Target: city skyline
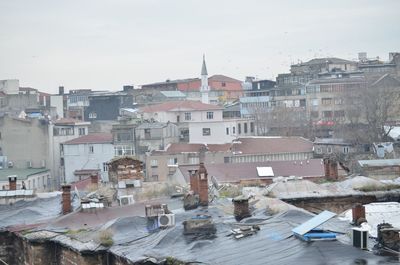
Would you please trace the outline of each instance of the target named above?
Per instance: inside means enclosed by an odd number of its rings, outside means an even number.
[[[59,85],[69,89],[89,88],[97,90],[121,90],[123,85],[137,85],[174,79],[200,77],[202,57],[205,53],[209,75],[222,74],[243,80],[246,75],[272,79],[279,73],[288,72],[290,64],[318,57],[337,57],[350,60],[357,59],[357,52],[367,52],[369,57],[379,56],[382,60],[388,60],[388,53],[398,51],[400,46],[400,31],[396,26],[400,20],[396,13],[400,6],[400,2],[389,0],[377,2],[373,1],[336,1],[335,5],[309,1],[294,1],[266,2],[250,1],[245,4],[239,1],[172,1],[166,2],[157,0],[145,1],[84,1],[55,2],[46,0],[32,2],[19,0],[10,2],[0,1],[0,8],[7,11],[0,18],[0,79],[19,79],[21,86],[30,86],[45,92],[56,93]]]

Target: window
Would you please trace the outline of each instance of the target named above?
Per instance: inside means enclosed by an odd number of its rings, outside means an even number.
[[[149,128],[148,128],[144,130],[145,138],[146,139],[151,139],[151,132]]]
[[[150,161],[152,162],[150,163],[152,168],[154,168],[158,167],[158,160],[154,159]]]
[[[340,98],[335,98],[334,102],[336,106],[337,105],[342,105],[343,104],[343,100]]]
[[[322,114],[323,114],[323,118],[331,118],[332,116],[332,111],[323,111]]]
[[[318,106],[319,105],[318,100],[319,99],[313,99],[311,100],[312,102],[311,101],[312,106]]]
[[[92,112],[90,113],[89,114],[89,119],[96,119],[97,117],[97,116],[96,112]]]
[[[322,148],[321,147],[317,147],[316,150],[317,155],[318,154],[322,154]]]
[[[332,153],[333,149],[332,151],[332,147],[328,146],[327,149],[327,153]]]
[[[121,133],[117,133],[117,141],[128,141],[132,140],[133,137],[132,137],[131,133],[127,132],[119,132]]]
[[[234,134],[236,133],[235,130],[236,129],[234,125],[232,128],[233,135]]]
[[[322,105],[331,105],[332,103],[332,98],[322,98]]]
[[[229,127],[227,127],[226,130],[226,135],[229,135]]]
[[[238,127],[238,134],[241,134],[241,124],[239,122]]]
[[[344,154],[348,154],[349,152],[349,148],[350,147],[347,146],[343,147],[343,152]]]
[[[180,115],[177,115],[177,123],[181,122],[180,121]]]
[[[114,147],[115,155],[116,156],[130,155],[134,155],[134,150],[132,146],[126,145],[119,145],[121,146],[116,146]]]
[[[248,132],[248,128],[247,123],[244,123],[244,133],[246,134]]]
[[[103,163],[103,172],[108,172],[108,164],[107,163]]]
[[[195,165],[193,164],[199,164],[199,157],[189,157],[189,164]]]
[[[230,163],[230,157],[224,157],[224,163]]]
[[[338,111],[334,111],[334,117],[342,118],[345,117],[345,113],[344,110],[340,110]]]
[[[213,119],[213,112],[207,112],[207,119]]]
[[[183,115],[185,115],[185,120],[187,121],[191,120],[191,113],[189,112],[187,112]]]
[[[224,82],[223,81],[221,85],[223,86],[221,87],[226,87],[226,83]]]
[[[92,154],[94,153],[94,146],[93,145],[89,145],[89,153]]]
[[[169,158],[168,161],[168,165],[177,165],[178,163],[177,158]]]
[[[254,133],[254,122],[250,122],[250,132],[253,133]]]
[[[202,129],[203,135],[204,136],[210,136],[211,135],[211,131],[210,128],[204,128]]]

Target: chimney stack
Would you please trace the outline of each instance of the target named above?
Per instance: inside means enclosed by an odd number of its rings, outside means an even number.
[[[352,211],[352,220],[354,224],[359,225],[364,222],[366,222],[365,216],[365,208],[362,204],[358,203],[357,204],[353,206]]]
[[[9,190],[16,190],[17,184],[17,177],[15,176],[11,176],[13,177],[9,177]]]
[[[64,87],[63,86],[59,86],[59,95],[64,95]]]
[[[190,188],[193,192],[195,194],[199,194],[199,183],[197,175],[197,171],[199,170],[189,170],[190,180]]]
[[[325,158],[323,159],[324,163],[325,177],[330,180],[337,180],[338,178],[338,164],[336,160],[332,158]]]
[[[249,217],[251,216],[249,208],[249,204],[248,202],[249,198],[247,196],[241,195],[232,199],[232,201],[234,205],[234,215],[236,220],[239,221],[243,219],[244,218]]]
[[[200,205],[204,206],[208,206],[208,174],[206,169],[204,165],[204,163],[200,163],[200,165],[197,176],[198,176],[198,181],[199,197]]]
[[[72,212],[71,199],[71,185],[63,185],[62,188],[62,213],[65,214]]]
[[[91,177],[91,183],[96,185],[97,187],[98,183],[98,178],[99,180],[98,174],[91,174],[90,179]]]

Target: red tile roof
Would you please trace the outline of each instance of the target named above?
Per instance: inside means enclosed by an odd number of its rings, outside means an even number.
[[[208,78],[209,83],[210,81],[227,82],[231,82],[242,83],[242,81],[236,79],[223,75],[214,75]]]
[[[184,153],[199,153],[202,149],[207,151],[210,152],[225,152],[230,150],[230,148],[231,144],[211,144],[207,145],[201,144],[178,143],[173,143],[169,145],[165,151],[155,151],[154,150],[153,155],[175,154]]]
[[[313,143],[305,138],[299,137],[246,137],[246,138],[238,138],[232,146],[232,151],[238,154],[256,154],[261,153],[265,154],[278,153],[288,153],[313,152]]]
[[[62,144],[93,144],[108,143],[112,143],[113,141],[113,137],[111,133],[94,133],[86,135],[67,141]]]
[[[323,177],[325,173],[323,163],[321,159],[309,159],[311,160],[293,161],[274,161],[251,163],[238,163],[232,164],[228,163],[224,164],[205,164],[209,177],[214,176],[219,183],[236,183],[242,180],[260,179],[257,172],[257,167],[272,167],[275,177],[282,176],[286,177],[293,176],[308,178],[317,177]],[[189,181],[189,170],[198,169],[199,165],[187,165],[178,167],[184,176],[187,182]]]
[[[152,105],[141,108],[140,109],[141,112],[153,112],[174,111],[182,111],[189,110],[187,111],[206,110],[220,110],[224,109],[222,107],[210,104],[206,104],[202,103],[199,101],[193,101],[187,100],[185,101],[171,101],[159,104]]]

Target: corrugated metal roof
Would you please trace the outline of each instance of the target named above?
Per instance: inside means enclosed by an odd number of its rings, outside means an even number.
[[[293,229],[292,228],[292,232],[296,234],[303,235],[315,228],[316,228],[329,220],[335,216],[336,216],[336,214],[329,211],[323,211],[306,222],[300,225]]]

